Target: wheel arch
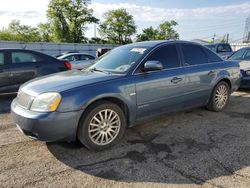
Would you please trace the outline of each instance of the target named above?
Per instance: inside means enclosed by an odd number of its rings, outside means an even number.
[[[85,112],[95,104],[102,101],[105,101],[113,103],[119,106],[124,113],[124,114],[126,118],[126,125],[128,128],[129,124],[130,116],[130,112],[129,107],[125,101],[118,97],[112,96],[101,96],[103,97],[96,98],[92,100],[87,104],[84,107],[84,109],[81,115],[81,119],[80,117],[78,124],[79,127],[79,124],[82,118],[84,118]]]

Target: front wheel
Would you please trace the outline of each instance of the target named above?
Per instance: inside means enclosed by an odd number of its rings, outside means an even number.
[[[110,148],[121,139],[124,134],[126,127],[126,121],[124,113],[118,105],[105,101],[100,101],[88,108],[85,113],[80,122],[78,130],[78,137],[81,143],[87,147],[88,149],[98,151]]]
[[[210,100],[207,106],[207,107],[209,110],[218,112],[224,110],[229,102],[230,96],[230,88],[227,82],[222,81],[218,83],[214,89],[214,90],[210,98]]]

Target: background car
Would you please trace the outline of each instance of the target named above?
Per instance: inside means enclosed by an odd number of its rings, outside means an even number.
[[[231,93],[240,87],[240,71],[238,62],[232,61],[224,61],[217,55],[209,49],[195,43],[180,41],[152,41],[131,44],[115,48],[84,71],[74,70],[56,74],[32,81],[21,86],[17,98],[12,102],[11,109],[13,118],[19,129],[25,134],[33,138],[45,141],[55,141],[62,140],[73,141],[78,138],[83,145],[92,150],[101,150],[109,148],[121,139],[127,127],[131,126],[162,114],[196,107],[205,106],[210,110],[221,111],[227,106]]]
[[[98,58],[105,54],[106,53],[112,49],[108,48],[98,48],[96,52],[96,57]]]
[[[58,59],[62,60],[66,60],[70,62],[71,69],[79,69],[77,70],[83,69],[87,67],[93,62],[95,61],[95,57],[89,54],[83,53],[71,53],[57,57]]]
[[[33,78],[54,73],[63,71],[67,70],[67,63],[69,62],[64,62],[50,56],[37,52],[29,50],[17,49],[0,49],[0,94],[7,93],[17,92],[20,85]]]
[[[250,89],[250,47],[246,47],[246,48],[239,49],[239,50],[232,54],[233,55],[229,57],[229,59],[239,61],[240,63],[241,75],[242,77],[241,82],[241,86],[239,87],[243,88]]]
[[[219,43],[215,44],[205,45],[207,47],[218,54],[219,55],[224,59],[226,59],[230,56],[231,56],[233,52],[231,47],[230,44],[226,43]]]
[[[66,55],[72,53],[79,53],[79,51],[67,51],[60,54],[54,55],[52,56],[56,58],[57,58],[61,56]]]

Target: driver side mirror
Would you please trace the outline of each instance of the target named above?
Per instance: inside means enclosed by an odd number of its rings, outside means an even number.
[[[159,61],[147,61],[144,65],[142,71],[144,72],[155,71],[162,70],[163,68],[163,66],[161,62]]]

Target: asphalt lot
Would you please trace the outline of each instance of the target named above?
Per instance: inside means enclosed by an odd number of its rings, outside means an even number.
[[[250,91],[241,91],[234,94],[228,107],[225,112],[217,113],[208,111],[203,108],[196,109],[185,112],[175,113],[127,130],[125,137],[122,142],[110,150],[101,152],[91,152],[77,143],[46,143],[29,139],[21,134],[12,122],[9,112],[9,105],[14,96],[0,97],[0,187],[96,187],[222,187],[231,188],[250,187]]]

